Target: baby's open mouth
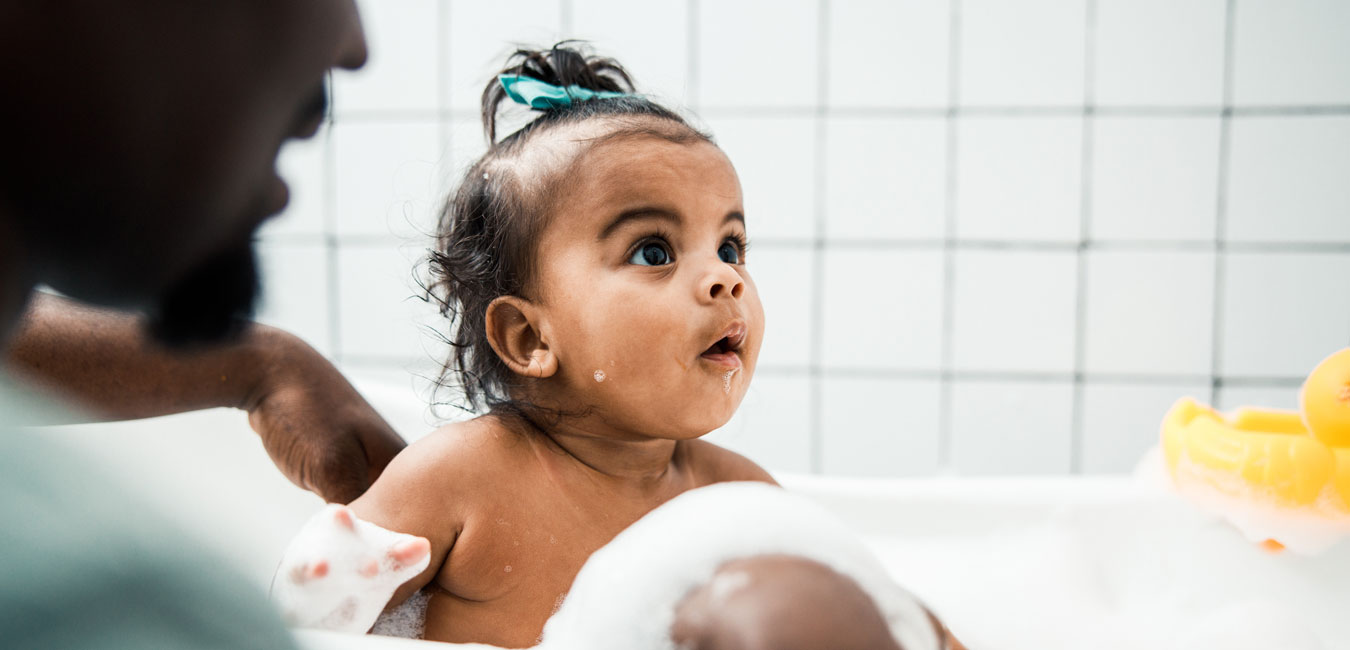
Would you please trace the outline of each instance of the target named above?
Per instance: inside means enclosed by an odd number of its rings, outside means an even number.
[[[736,351],[731,346],[730,341],[726,337],[720,339],[706,350],[703,355],[727,353]]]
[[[729,367],[740,367],[741,361],[738,354],[746,336],[746,326],[740,322],[736,322],[727,328],[722,336],[706,349],[700,356],[704,359]]]

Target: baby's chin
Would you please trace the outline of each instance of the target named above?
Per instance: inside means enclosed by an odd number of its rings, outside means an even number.
[[[716,412],[705,411],[700,413],[683,413],[685,417],[665,419],[662,424],[655,424],[651,430],[660,432],[658,437],[674,440],[692,440],[704,437],[726,426],[732,419],[740,400],[738,398],[734,404],[727,408],[717,408]],[[692,415],[697,417],[688,417]]]

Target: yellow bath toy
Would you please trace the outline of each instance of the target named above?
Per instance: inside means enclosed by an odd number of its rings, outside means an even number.
[[[1300,393],[1300,403],[1304,422],[1308,429],[1317,439],[1330,446],[1339,448],[1350,447],[1350,347],[1333,354],[1324,360],[1314,369],[1305,382]]]
[[[1350,348],[1329,356],[1309,375],[1301,394],[1301,411],[1242,408],[1227,417],[1187,397],[1175,403],[1162,424],[1162,450],[1174,484],[1182,493],[1226,518],[1254,541],[1275,552],[1284,548],[1314,554],[1350,535]]]

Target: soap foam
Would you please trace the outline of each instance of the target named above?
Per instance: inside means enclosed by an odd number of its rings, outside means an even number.
[[[560,610],[546,623],[543,639],[546,650],[675,650],[669,634],[677,605],[696,587],[714,581],[713,590],[725,593],[738,588],[735,576],[719,586],[715,577],[720,566],[733,559],[772,554],[796,555],[820,562],[855,581],[874,600],[899,644],[908,650],[936,650],[939,641],[922,605],[893,581],[857,535],[820,506],[776,487],[760,483],[723,483],[686,492],[647,514],[590,557],[578,574]]]
[[[1166,485],[1153,482],[1161,457],[1154,457],[1137,477],[1137,488],[1128,499],[1094,500],[1034,508],[1003,518],[995,505],[958,498],[946,503],[924,499],[897,507],[910,516],[932,511],[934,518],[866,539],[891,574],[933,608],[967,647],[1006,650],[1043,650],[1050,648],[1197,650],[1332,650],[1343,646],[1332,641],[1350,638],[1350,620],[1343,614],[1350,595],[1350,544],[1339,544],[1316,556],[1267,552],[1249,541],[1229,523],[1192,505]]]
[[[1350,516],[1333,484],[1326,485],[1315,502],[1308,505],[1291,505],[1278,502],[1275,497],[1244,481],[1238,476],[1201,465],[1190,460],[1184,450],[1172,475],[1175,490],[1204,510],[1221,517],[1238,529],[1250,542],[1259,543],[1272,538],[1293,552],[1316,556],[1343,539],[1350,538]]]
[[[395,545],[418,539],[411,535],[393,532],[351,515],[351,529],[340,523],[338,512],[344,506],[328,505],[308,521],[287,548],[273,582],[272,595],[287,623],[294,627],[318,628],[353,633],[364,633],[372,627],[398,587],[423,571],[429,564],[429,555],[409,566],[399,566],[388,553]],[[321,577],[306,577],[306,568],[319,561],[325,562],[329,568]],[[365,574],[372,561],[378,571],[372,576]],[[416,633],[420,637],[420,622]]]

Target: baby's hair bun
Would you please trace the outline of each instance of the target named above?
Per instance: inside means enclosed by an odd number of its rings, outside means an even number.
[[[520,75],[560,87],[575,86],[594,91],[626,93],[634,93],[634,85],[629,74],[615,59],[593,55],[584,49],[580,40],[561,41],[548,50],[517,49],[509,58],[507,64],[486,86],[482,95],[482,118],[489,144],[496,141],[497,113],[503,101],[510,101],[504,89],[497,79],[498,75]]]

